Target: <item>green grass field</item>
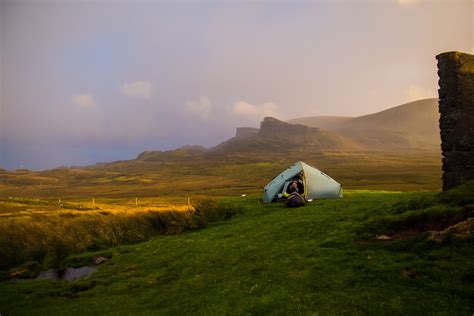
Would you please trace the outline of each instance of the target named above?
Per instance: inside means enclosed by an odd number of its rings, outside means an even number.
[[[235,210],[237,214],[229,219],[214,222],[201,230],[170,236],[157,236],[145,242],[120,246],[99,252],[82,253],[66,258],[69,264],[81,265],[89,263],[94,255],[100,254],[110,258],[90,278],[74,281],[26,281],[15,283],[8,281],[0,282],[0,311],[1,315],[64,314],[162,314],[173,315],[196,314],[206,315],[241,314],[294,314],[298,315],[359,314],[364,315],[413,314],[470,315],[474,312],[474,257],[472,236],[462,240],[452,236],[440,247],[427,238],[427,233],[422,230],[410,238],[385,242],[373,240],[373,234],[392,234],[441,217],[462,219],[474,216],[473,191],[472,186],[452,193],[439,195],[433,192],[408,193],[375,191],[348,191],[343,199],[317,201],[297,209],[286,209],[280,204],[262,205],[257,196],[222,198],[219,202],[222,208]]]

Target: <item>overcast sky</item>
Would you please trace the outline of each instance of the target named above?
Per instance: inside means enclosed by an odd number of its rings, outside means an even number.
[[[233,1],[36,1],[0,0],[0,81],[1,85],[0,124],[0,167],[42,169],[65,165],[85,165],[97,162],[134,158],[140,151],[169,149],[188,144],[214,145],[232,136],[238,126],[257,126],[265,115],[285,120],[302,116],[325,115],[356,116],[376,112],[414,100],[437,96],[436,53],[456,50],[474,53],[474,1],[392,0],[315,1],[306,3],[294,1],[241,2]]]

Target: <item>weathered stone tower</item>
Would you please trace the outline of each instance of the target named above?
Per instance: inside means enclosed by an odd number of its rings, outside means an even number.
[[[468,54],[457,52],[448,52],[437,55],[438,64],[439,86],[439,105],[440,119],[439,123],[441,132],[441,146],[443,157],[443,191],[452,188],[469,180],[474,180],[474,56]]]

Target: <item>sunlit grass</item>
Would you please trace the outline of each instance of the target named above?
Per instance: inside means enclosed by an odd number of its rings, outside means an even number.
[[[165,199],[139,198],[129,199],[107,199],[87,201],[81,200],[73,200],[14,198],[0,199],[0,265],[0,269],[11,267],[31,260],[48,265],[57,265],[69,254],[89,250],[102,249],[120,244],[145,240],[158,233],[175,234],[199,228],[206,224],[206,218],[214,216],[212,208],[217,209],[216,205],[209,207],[209,203],[203,209],[202,202],[198,202],[199,210],[187,200],[180,203],[175,201],[185,199],[176,197]]]

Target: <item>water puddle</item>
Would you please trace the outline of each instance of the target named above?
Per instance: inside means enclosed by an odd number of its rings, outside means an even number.
[[[98,270],[96,268],[85,266],[78,268],[69,268],[58,270],[49,270],[41,272],[37,277],[36,280],[67,280],[65,281],[75,280],[75,279],[88,277],[92,274]]]

